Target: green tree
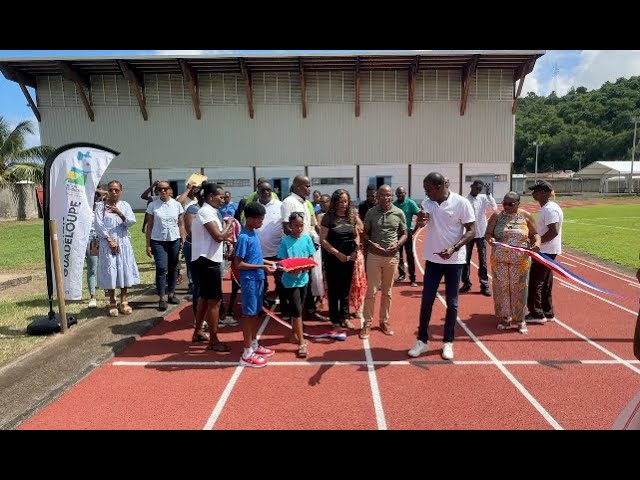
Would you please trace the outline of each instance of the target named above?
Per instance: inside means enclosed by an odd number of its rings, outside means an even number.
[[[22,180],[32,181],[36,184],[42,185],[44,174],[44,163],[47,157],[54,149],[48,146],[39,146],[26,148],[26,138],[28,134],[33,134],[35,130],[33,123],[29,121],[20,122],[13,130],[6,119],[0,115],[0,188]]]

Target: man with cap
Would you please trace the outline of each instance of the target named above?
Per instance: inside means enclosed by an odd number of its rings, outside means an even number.
[[[541,237],[541,245],[539,251],[554,260],[561,251],[561,237],[563,218],[563,212],[559,205],[550,199],[553,186],[545,181],[538,181],[529,189],[533,191],[533,197],[539,204],[541,208],[538,215],[537,230]],[[531,323],[544,323],[555,320],[552,298],[553,272],[539,262],[534,261],[531,266],[529,275],[528,306],[529,314],[525,316],[525,321]]]

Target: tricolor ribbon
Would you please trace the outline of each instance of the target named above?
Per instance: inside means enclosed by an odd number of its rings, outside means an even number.
[[[603,293],[617,297],[622,299],[622,296],[613,292],[609,291],[594,284],[586,280],[574,273],[545,254],[543,253],[533,251],[530,249],[522,247],[513,246],[499,242],[494,242],[493,245],[505,248],[522,253],[527,255],[536,261],[542,264],[554,272],[558,273],[561,276],[587,288]]]
[[[338,332],[332,330],[322,334],[313,334],[303,333],[304,337],[319,339],[326,338],[330,338],[335,340],[344,341],[347,337],[346,333]],[[291,325],[282,319],[274,312],[270,310],[263,306],[263,311],[270,317],[282,325],[289,329],[293,329]]]

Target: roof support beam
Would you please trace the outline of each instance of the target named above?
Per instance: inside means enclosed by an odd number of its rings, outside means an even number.
[[[122,72],[125,77],[133,87],[136,98],[144,121],[148,121],[148,113],[146,109],[146,100],[144,94],[144,81],[143,76],[138,73],[134,68],[130,66],[128,62],[123,60],[117,60],[118,64]]]
[[[198,82],[197,76],[192,67],[183,59],[179,59],[180,66],[184,77],[188,84],[189,89],[194,107],[197,119],[200,120],[201,118],[201,113]]]
[[[480,55],[474,55],[471,59],[465,66],[463,70],[462,79],[462,90],[460,110],[460,115],[464,116],[466,109],[468,97],[471,81],[473,76],[476,71]]]
[[[82,75],[71,67],[68,62],[62,61],[56,61],[57,64],[62,72],[63,77],[71,81],[75,84],[80,96],[80,98],[83,103],[89,117],[92,122],[95,120],[95,115],[92,109],[90,101],[86,93],[90,91],[90,84],[89,79]]]
[[[526,75],[532,71],[537,57],[532,57],[529,61],[523,64],[515,70],[514,75],[514,81],[518,80],[519,81],[516,93],[515,94],[513,103],[512,108],[512,114],[515,114],[517,111],[519,97],[521,93]]]
[[[412,116],[414,101],[415,87],[417,74],[419,69],[419,56],[416,56],[415,60],[409,68],[408,83],[408,116]]]
[[[356,57],[355,78],[355,117],[360,117],[360,96],[361,88],[360,65],[360,57]]]
[[[247,98],[250,119],[254,119],[254,111],[252,90],[251,83],[251,74],[249,71],[243,58],[239,58],[239,63],[244,83],[245,91]]]
[[[303,118],[307,118],[308,109],[307,105],[306,96],[306,81],[304,69],[304,65],[302,60],[300,57],[299,62],[300,76],[301,96],[302,110]]]
[[[41,115],[34,101],[26,87],[28,85],[22,73],[3,63],[0,65],[0,69],[7,80],[16,81],[14,82],[18,83],[25,97],[28,102],[31,109],[38,121],[41,122]]]

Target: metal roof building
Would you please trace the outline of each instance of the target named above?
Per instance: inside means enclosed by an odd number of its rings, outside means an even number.
[[[467,191],[469,180],[479,176],[494,183],[496,196],[509,190],[515,128],[514,115],[524,80],[544,51],[468,51],[464,52],[394,52],[349,54],[180,56],[0,59],[0,69],[6,78],[19,83],[40,124],[42,143],[54,146],[83,141],[101,144],[121,152],[105,175],[123,180],[126,200],[140,208],[137,198],[151,178],[175,180],[178,191],[189,174],[196,170],[224,183],[237,199],[252,191],[256,177],[268,176],[282,192],[287,192],[293,175],[307,172],[317,189],[327,194],[338,188],[347,188],[354,197],[362,197],[369,182],[406,186],[415,199],[423,198],[422,179],[430,171],[439,171],[449,177],[454,191]],[[36,88],[36,98],[31,98],[27,86]]]

